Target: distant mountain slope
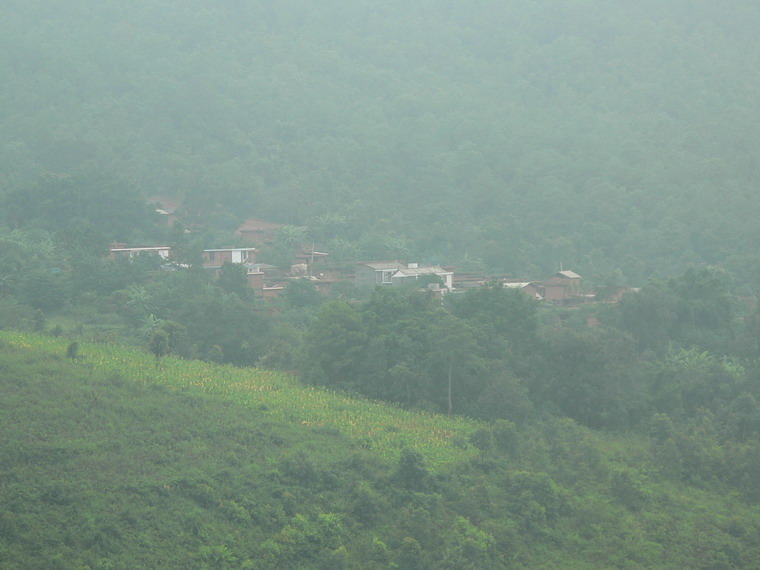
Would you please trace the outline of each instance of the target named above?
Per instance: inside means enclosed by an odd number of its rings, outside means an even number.
[[[183,195],[200,215],[218,209],[301,225],[328,214],[340,214],[349,222],[322,235],[356,242],[365,257],[399,254],[539,276],[563,263],[589,276],[602,276],[620,268],[631,280],[676,272],[689,263],[722,263],[741,273],[757,241],[759,137],[758,77],[760,9],[756,2],[641,2],[626,7],[597,0],[550,2],[422,2],[236,2],[134,2],[127,8],[114,1],[75,0],[56,10],[43,3],[9,0],[0,7],[0,127],[5,135],[0,151],[0,182],[6,187],[25,187],[41,172],[100,171],[128,177],[137,193]],[[409,245],[399,250],[399,234]]]

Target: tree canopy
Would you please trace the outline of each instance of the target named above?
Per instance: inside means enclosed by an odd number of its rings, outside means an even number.
[[[224,2],[213,4],[138,1],[128,11],[115,1],[76,0],[55,11],[41,3],[9,0],[0,9],[0,64],[4,88],[0,123],[5,139],[0,151],[0,193],[14,197],[3,206],[10,225],[30,221],[60,225],[71,216],[82,217],[122,240],[139,225],[138,201],[155,195],[182,199],[186,221],[227,227],[249,215],[309,229],[313,236],[349,258],[418,258],[539,278],[562,263],[597,281],[617,270],[633,283],[680,272],[690,264],[731,264],[741,279],[756,279],[757,202],[758,120],[755,30],[760,27],[760,8],[755,2],[640,2],[622,7],[601,1],[513,2],[507,7],[496,2],[403,4],[390,2]]]

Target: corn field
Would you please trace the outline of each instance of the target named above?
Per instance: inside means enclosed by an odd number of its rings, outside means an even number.
[[[93,343],[79,342],[76,363],[107,377],[116,375],[134,382],[161,385],[177,390],[198,389],[267,415],[276,420],[300,425],[305,429],[330,427],[359,442],[361,446],[386,458],[395,459],[404,447],[410,447],[423,454],[429,468],[434,470],[449,462],[466,459],[477,454],[477,450],[468,443],[469,436],[484,425],[475,421],[416,411],[405,410],[383,403],[343,395],[320,388],[303,386],[294,375],[255,368],[241,368],[167,356],[158,360],[152,355],[134,348],[107,343]],[[0,339],[14,347],[66,357],[70,339],[0,330]]]

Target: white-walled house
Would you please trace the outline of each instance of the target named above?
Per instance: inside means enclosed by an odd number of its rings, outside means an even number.
[[[451,290],[453,286],[453,271],[448,271],[437,265],[420,266],[416,263],[401,263],[397,261],[379,261],[377,262],[362,262],[357,264],[355,272],[355,286],[360,287],[371,287],[382,285],[396,286],[409,283],[424,276],[435,275],[441,279],[445,288]]]

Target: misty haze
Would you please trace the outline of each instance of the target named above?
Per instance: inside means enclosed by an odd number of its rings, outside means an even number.
[[[5,0],[0,6],[0,539],[1,568],[487,569],[492,568],[760,568],[760,92],[760,4],[746,0],[615,3],[593,0],[436,1],[176,0],[71,0],[60,6],[36,0]]]

